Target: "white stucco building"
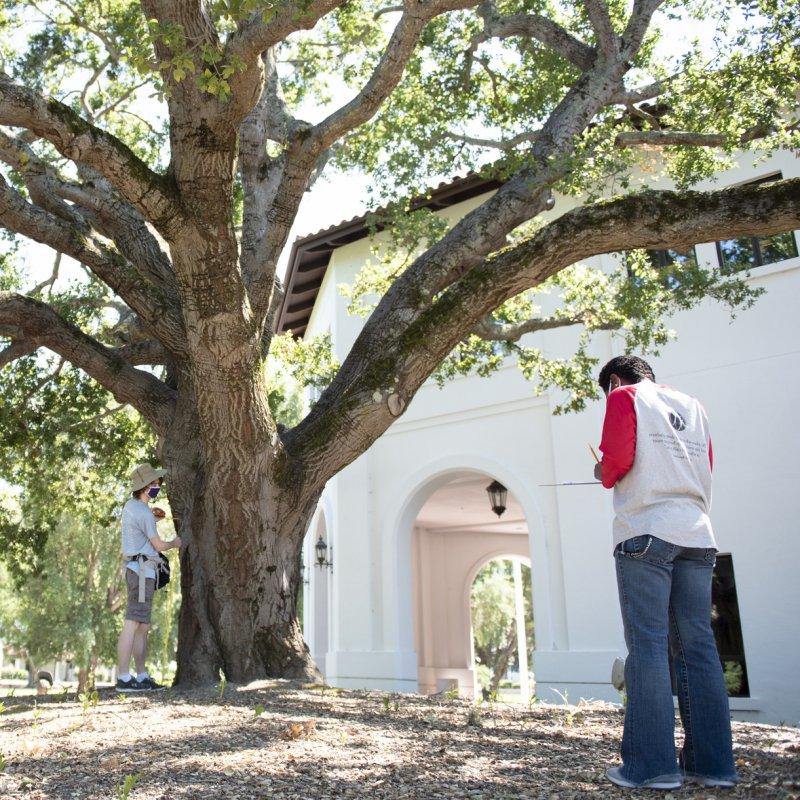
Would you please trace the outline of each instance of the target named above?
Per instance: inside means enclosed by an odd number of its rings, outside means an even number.
[[[441,390],[431,382],[423,386],[402,417],[369,451],[329,482],[306,540],[305,632],[314,657],[331,685],[431,692],[455,682],[463,693],[474,691],[469,602],[470,585],[481,566],[499,555],[517,555],[531,564],[535,635],[534,672],[538,697],[556,703],[560,696],[620,700],[609,679],[612,660],[625,653],[611,550],[611,494],[598,486],[552,486],[563,482],[593,480],[589,443],[598,444],[604,404],[596,401],[585,413],[553,417],[556,397],[537,397],[512,362],[491,378],[459,378]],[[749,281],[768,290],[755,306],[732,322],[726,310],[710,301],[670,322],[680,337],[652,361],[658,380],[701,397],[711,420],[715,457],[713,520],[720,550],[719,606],[726,607],[728,647],[743,649],[747,681],[731,703],[736,718],[800,724],[797,669],[800,664],[800,476],[798,409],[800,405],[800,272],[797,231],[782,240],[791,257],[752,268]],[[337,285],[351,283],[370,253],[364,218],[357,218],[294,242],[280,327],[308,337],[330,331],[336,356],[343,360],[364,321],[348,314]],[[437,188],[431,202],[455,220],[497,187],[471,175]],[[772,176],[800,177],[800,159],[783,152],[756,166],[743,157],[739,169],[720,175],[715,187]],[[569,353],[577,333],[564,330],[534,334],[530,342],[554,355]],[[509,488],[508,511],[499,519],[491,512],[485,488],[495,478]],[[603,332],[595,336],[595,354],[601,362],[621,352],[621,340]],[[314,544],[321,535],[328,544],[332,569],[314,566]],[[715,242],[696,247],[698,262],[713,265],[721,255]],[[560,215],[569,205],[560,198],[551,214]],[[610,269],[614,260],[604,256],[596,262]]]

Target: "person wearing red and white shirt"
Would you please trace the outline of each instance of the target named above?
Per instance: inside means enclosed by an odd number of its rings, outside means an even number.
[[[621,753],[623,765],[607,770],[607,777],[618,786],[675,789],[686,779],[716,787],[732,786],[738,781],[733,760],[728,700],[721,665],[711,627],[711,582],[717,548],[710,519],[713,454],[707,416],[698,399],[658,383],[648,362],[634,356],[620,356],[606,363],[598,379],[607,399],[601,444],[602,460],[595,468],[595,476],[614,493],[613,543],[622,616],[628,653],[625,663],[626,709]],[[677,677],[678,700],[686,741],[676,760],[670,657]]]

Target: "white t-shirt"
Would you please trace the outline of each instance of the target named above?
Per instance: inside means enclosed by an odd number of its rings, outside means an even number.
[[[122,511],[121,524],[122,551],[125,557],[143,554],[154,558],[158,557],[158,553],[150,540],[158,534],[155,518],[148,504],[135,498],[131,498],[126,503]],[[155,578],[155,569],[151,566],[145,565],[145,578]],[[133,560],[128,562],[127,567],[138,574],[139,568],[139,561]]]

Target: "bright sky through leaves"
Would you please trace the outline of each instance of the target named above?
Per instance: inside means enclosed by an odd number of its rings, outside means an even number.
[[[370,179],[360,171],[341,172],[329,168],[306,195],[300,207],[289,240],[311,233],[363,213],[368,209]],[[695,38],[700,44],[702,51],[712,57],[719,47],[717,27],[715,21],[700,22],[696,20],[667,19],[662,11],[655,16],[666,32],[658,43],[657,50],[666,59],[672,60],[684,53]],[[26,271],[33,283],[39,282],[49,274],[54,256],[51,248],[23,238],[20,253]],[[348,100],[352,92],[342,86],[333,90],[331,102],[321,106],[307,101],[298,110],[297,117],[316,121]],[[155,100],[142,97],[139,111],[144,116],[156,118],[163,114],[163,106]],[[68,280],[82,273],[68,257],[63,258],[62,279]],[[40,26],[31,8],[30,13],[31,20],[23,35],[31,36]],[[16,31],[13,42],[15,49],[22,51],[26,45],[22,32]],[[288,265],[289,247],[283,251],[279,273],[283,276]],[[739,28],[746,23],[737,10],[734,29]],[[386,15],[387,26],[395,25],[397,14]],[[432,186],[453,176],[441,175],[430,181]],[[485,131],[475,130],[474,135],[482,135]]]

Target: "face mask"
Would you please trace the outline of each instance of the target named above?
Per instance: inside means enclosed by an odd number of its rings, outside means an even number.
[[[150,487],[148,490],[148,496],[153,499],[155,499],[159,493],[160,491],[160,487]]]

